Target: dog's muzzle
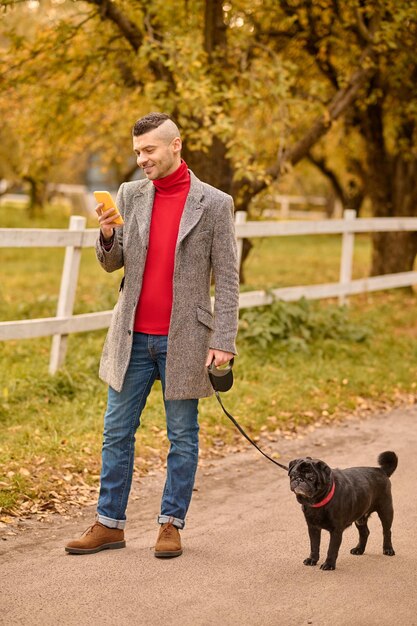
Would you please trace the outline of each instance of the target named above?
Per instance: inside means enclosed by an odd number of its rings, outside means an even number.
[[[294,481],[290,481],[290,489],[297,495],[309,498],[311,494],[306,489],[305,484],[300,484],[300,481],[296,480],[292,480]]]

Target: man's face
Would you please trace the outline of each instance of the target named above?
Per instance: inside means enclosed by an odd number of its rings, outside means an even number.
[[[154,180],[165,177],[174,172],[179,166],[181,162],[180,151],[181,153],[181,139],[177,137],[173,139],[169,139],[159,127],[148,132],[142,135],[133,137],[133,148],[137,156],[137,165],[142,168],[148,180]]]

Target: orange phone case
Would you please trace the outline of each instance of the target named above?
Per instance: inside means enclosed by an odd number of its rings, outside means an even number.
[[[116,217],[115,216],[114,223],[122,225],[125,223],[111,195],[108,191],[94,191],[93,193],[95,198],[98,203],[103,203],[104,205],[103,211],[105,211],[109,209],[114,208]]]

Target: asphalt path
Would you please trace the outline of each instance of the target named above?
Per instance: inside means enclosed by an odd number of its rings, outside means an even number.
[[[120,626],[140,625],[223,626],[286,626],[310,624],[317,626],[417,626],[417,499],[416,494],[417,460],[417,407],[408,407],[365,419],[352,418],[338,425],[322,427],[293,440],[280,440],[267,448],[279,450],[283,462],[308,454],[324,460],[334,467],[375,465],[378,453],[392,449],[399,455],[399,466],[392,478],[395,514],[393,528],[393,542],[396,556],[382,556],[382,534],[378,516],[372,516],[369,525],[371,533],[364,556],[352,556],[349,551],[357,542],[356,528],[350,528],[345,532],[335,572],[302,565],[309,551],[307,530],[300,507],[290,489],[287,475],[252,449],[218,460],[198,472],[195,494],[182,536],[184,552],[180,558],[165,560],[154,558],[152,550],[157,534],[156,518],[164,476],[161,472],[136,482],[128,513],[127,548],[80,557],[64,553],[65,542],[83,531],[94,517],[93,508],[85,509],[81,516],[68,521],[56,516],[49,524],[38,522],[25,532],[0,542],[0,624],[83,626],[93,624]],[[323,533],[321,563],[327,550],[328,534]]]

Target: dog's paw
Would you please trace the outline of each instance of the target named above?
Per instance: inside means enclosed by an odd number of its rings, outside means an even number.
[[[356,547],[350,550],[350,553],[354,555],[363,555],[364,553],[364,549],[358,546],[356,546]]]
[[[327,571],[335,570],[335,564],[325,561],[320,567],[320,569]]]
[[[393,548],[391,547],[389,548],[384,548],[383,550],[383,554],[389,556],[394,556],[395,554],[395,552]]]
[[[315,566],[317,564],[318,560],[313,559],[310,557],[308,558],[306,558],[303,562],[304,565],[309,566]]]

